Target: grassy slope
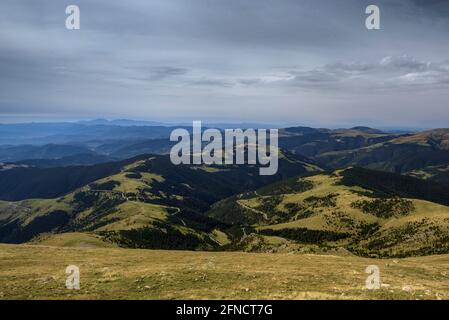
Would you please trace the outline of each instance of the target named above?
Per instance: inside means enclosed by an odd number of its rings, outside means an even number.
[[[147,228],[166,231],[168,225],[184,235],[192,235],[205,244],[202,248],[228,243],[227,235],[217,231],[213,221],[204,217],[201,213],[207,210],[212,203],[235,193],[263,185],[290,176],[321,169],[314,164],[281,152],[279,176],[259,176],[257,166],[234,166],[218,167],[196,166],[174,166],[165,156],[153,156],[136,158],[134,162],[128,161],[117,173],[92,182],[64,196],[54,199],[33,199],[14,202],[0,202],[0,239],[5,242],[14,243],[24,243],[40,233],[65,232],[120,232],[126,230],[133,230]],[[144,236],[132,234],[135,240]],[[117,240],[116,234],[108,238]],[[161,238],[153,232],[153,237]],[[184,236],[177,234],[178,240]],[[166,245],[174,239],[168,239]],[[150,236],[147,231],[145,237]]]
[[[449,255],[393,260],[382,260],[324,255],[257,254],[242,253],[167,251],[116,249],[65,248],[19,245],[0,245],[0,299],[449,299],[449,285],[447,281],[449,266]],[[382,289],[373,291],[365,289],[366,267],[374,264],[380,268]],[[67,290],[65,286],[65,268],[72,264],[80,266],[80,290]]]
[[[58,210],[64,211],[73,216],[72,224],[83,226],[71,228],[74,231],[108,231],[129,230],[152,226],[153,222],[167,222],[169,207],[164,205],[142,202],[136,195],[139,191],[151,186],[152,181],[164,182],[164,178],[160,175],[147,172],[142,173],[139,179],[127,178],[127,173],[145,162],[140,160],[126,166],[118,173],[96,181],[92,184],[81,188],[63,197],[55,199],[33,199],[14,202],[0,201],[0,221],[19,218],[21,225],[25,227],[40,217],[45,217],[48,213]],[[111,246],[101,240],[85,242],[88,237],[91,241],[93,236],[77,232],[66,235],[52,235],[44,232],[45,237],[38,237],[34,242],[43,244],[67,246],[71,244],[76,246],[80,243],[97,246]],[[74,199],[77,193],[84,193],[90,194],[94,193],[97,204],[88,206],[79,212],[74,211],[75,204]],[[116,204],[108,204],[104,210],[99,210],[94,207],[99,207],[111,199],[118,199],[123,200]],[[201,235],[193,230],[182,226],[173,226],[185,233]],[[109,190],[98,190],[97,187],[113,182],[117,184]],[[160,200],[160,195],[149,195],[149,199]],[[98,216],[98,211],[105,211]]]
[[[359,166],[374,169],[405,174],[435,181],[449,185],[449,174],[447,170],[447,160],[449,156],[449,129],[435,129],[435,130],[420,132],[410,135],[404,135],[396,138],[362,147],[356,147],[348,149],[336,149],[329,151],[325,151],[316,156],[318,161],[334,168],[341,168],[351,166]]]
[[[43,234],[29,243],[34,244],[46,246],[64,247],[79,248],[107,248],[116,247],[112,244],[104,241],[98,235],[91,233],[65,233],[61,234]]]
[[[362,255],[389,257],[387,256],[407,256],[449,252],[448,244],[449,228],[449,207],[424,200],[402,198],[414,208],[407,214],[384,218],[365,212],[358,208],[353,207],[353,203],[360,200],[371,201],[380,198],[370,190],[355,186],[349,186],[341,184],[343,171],[337,171],[335,175],[321,174],[305,178],[298,181],[309,181],[314,187],[308,190],[296,192],[287,190],[276,196],[258,192],[251,195],[229,199],[219,204],[208,213],[218,219],[225,219],[232,211],[234,216],[239,215],[245,217],[242,221],[249,222],[256,231],[263,234],[270,230],[275,230],[277,235],[286,230],[299,230],[303,228],[314,231],[335,233],[349,235],[339,240],[324,241],[323,243],[298,241],[302,244],[276,240],[278,244],[274,243],[272,238],[264,237],[258,240],[258,245],[254,244],[256,236],[246,242],[243,248],[248,250],[247,246],[256,251],[279,250],[275,247],[281,247],[281,251],[289,250],[315,250],[317,244],[321,247],[330,247],[336,249],[343,247]],[[332,195],[333,205],[310,201],[310,199],[323,199]],[[298,205],[304,209],[293,213],[288,210],[288,205]],[[370,234],[363,230],[370,226],[376,226],[376,231]],[[278,198],[271,206],[264,206],[264,202]],[[302,216],[299,212],[307,212],[307,216]],[[277,190],[283,190],[279,186]]]
[[[324,197],[330,194],[336,194],[336,207],[331,207],[321,206],[311,209],[315,213],[309,218],[301,219],[286,223],[261,227],[261,229],[272,228],[278,229],[289,226],[292,227],[298,227],[302,226],[314,229],[322,229],[338,231],[342,230],[342,224],[330,224],[325,222],[330,216],[337,211],[345,212],[345,216],[349,217],[353,220],[368,223],[372,223],[376,222],[385,227],[397,226],[409,221],[418,221],[424,218],[441,219],[449,218],[449,207],[430,202],[417,199],[407,199],[414,204],[415,208],[413,214],[401,217],[395,217],[391,219],[383,219],[364,213],[359,209],[351,207],[351,203],[360,200],[370,200],[371,198],[359,194],[359,192],[369,192],[369,190],[355,187],[350,187],[338,184],[340,178],[327,175],[317,175],[304,180],[310,181],[314,184],[314,188],[305,192],[294,194],[286,194],[281,202],[276,208],[283,211],[286,204],[302,202],[306,199],[313,196],[318,197]],[[240,200],[240,202],[256,207],[260,204],[261,197],[247,200]],[[345,231],[351,232],[351,228],[344,228]]]

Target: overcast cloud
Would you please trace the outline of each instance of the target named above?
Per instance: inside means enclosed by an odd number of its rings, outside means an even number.
[[[349,125],[446,127],[449,122],[449,1],[440,0],[365,1],[281,0],[131,0],[112,3],[105,0],[1,0],[0,8],[0,121],[15,119],[71,119],[100,117],[145,119],[163,121],[188,121],[194,119],[209,121],[250,121],[291,123],[322,126],[338,126]],[[375,3],[381,8],[381,31],[368,31],[365,27],[365,7]],[[79,5],[81,12],[81,30],[71,31],[65,29],[65,7],[71,4]]]

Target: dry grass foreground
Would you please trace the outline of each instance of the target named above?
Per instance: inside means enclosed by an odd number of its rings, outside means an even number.
[[[391,260],[378,260],[347,256],[278,254],[141,250],[113,248],[73,248],[21,245],[0,245],[0,299],[7,299],[449,299],[449,255]],[[382,288],[378,290],[365,290],[366,266],[375,264],[380,268]],[[77,265],[80,269],[81,290],[68,290],[65,286],[66,277],[65,270],[68,265]]]

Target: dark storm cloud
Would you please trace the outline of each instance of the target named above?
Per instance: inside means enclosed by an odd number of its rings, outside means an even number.
[[[448,120],[449,116],[445,103],[447,97],[449,45],[447,39],[449,1],[423,0],[387,1],[348,0],[344,1],[300,0],[133,0],[118,2],[99,0],[55,1],[4,0],[0,4],[0,114],[28,113],[33,114],[54,112],[62,114],[138,116],[169,120],[175,117],[191,118],[202,116],[218,119],[233,114],[251,119],[293,118],[304,114],[313,120],[339,121],[338,116],[329,109],[331,104],[344,98],[346,112],[360,118],[372,116],[382,122],[386,118],[370,105],[360,110],[366,95],[372,90],[384,90],[384,102],[400,109],[399,100],[415,106],[414,119],[422,119],[418,105],[431,106],[435,119]],[[368,31],[365,27],[365,6],[375,3],[381,8],[381,31]],[[81,31],[65,30],[65,6],[76,3],[81,8]],[[429,90],[437,90],[431,95],[423,95]]]

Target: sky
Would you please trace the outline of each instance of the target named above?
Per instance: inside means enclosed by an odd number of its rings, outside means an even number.
[[[449,127],[449,1],[438,0],[147,0],[108,1],[104,0],[1,0],[0,5],[0,122],[59,120],[63,119],[120,118],[174,122],[196,120],[226,122],[260,122],[332,127],[359,125],[401,127]],[[66,30],[67,5],[78,5],[81,13],[81,30]],[[367,30],[365,9],[370,3],[380,7],[380,30]]]

